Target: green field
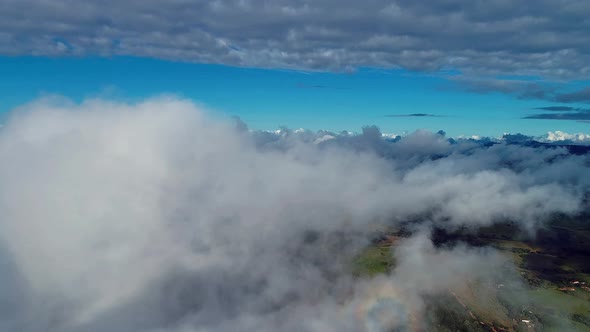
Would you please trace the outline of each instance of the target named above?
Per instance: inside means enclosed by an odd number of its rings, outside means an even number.
[[[353,273],[357,276],[373,276],[375,275],[389,272],[394,266],[394,260],[391,254],[391,246],[372,246],[367,248],[356,257],[353,259]]]

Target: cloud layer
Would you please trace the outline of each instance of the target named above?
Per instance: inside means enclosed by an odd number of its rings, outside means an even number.
[[[550,107],[545,107],[535,108],[538,110],[549,111],[552,113],[546,113],[534,114],[523,117],[525,119],[537,119],[560,120],[575,120],[583,122],[590,120],[590,109],[586,108],[578,108],[562,106],[548,106]]]
[[[564,89],[564,84],[542,82],[535,80],[503,79],[477,78],[461,76],[457,76],[452,78],[454,85],[463,90],[474,93],[486,94],[489,93],[501,93],[511,95],[519,99],[536,99],[559,103],[590,103],[590,87],[574,89]],[[545,110],[557,111],[560,107],[565,108],[565,106],[555,106]]]
[[[463,0],[436,2],[399,0],[395,1],[373,0],[365,2],[333,0],[305,1],[220,0],[207,2],[195,0],[173,1],[84,1],[58,0],[49,2],[37,0],[5,0],[0,6],[0,53],[14,55],[129,55],[245,66],[323,70],[347,70],[363,66],[398,68],[427,71],[450,68],[472,73],[536,75],[546,77],[586,78],[590,72],[588,21],[590,6],[586,1],[576,0],[552,1],[546,0],[534,2],[494,0],[483,3]]]
[[[91,99],[78,105],[62,99],[38,100],[15,111],[0,132],[0,210],[0,262],[3,267],[0,285],[0,327],[6,331],[231,331],[369,331],[375,327],[415,328],[425,296],[448,290],[462,280],[481,278],[506,262],[492,252],[478,252],[457,248],[451,251],[433,248],[428,235],[428,227],[476,227],[507,219],[517,222],[524,228],[534,228],[554,212],[573,213],[580,211],[582,199],[590,184],[587,174],[588,155],[572,155],[562,148],[534,148],[511,144],[485,145],[472,140],[450,141],[441,133],[419,131],[400,139],[384,140],[377,127],[366,127],[360,135],[299,131],[251,132],[244,126],[212,120],[190,102],[173,98],[156,98],[133,104]],[[349,259],[369,242],[372,230],[379,225],[396,225],[416,219],[418,232],[395,250],[401,261],[392,275],[366,280],[353,278],[348,270]],[[364,305],[387,293],[398,299],[412,315],[401,314],[395,321],[374,322]]]

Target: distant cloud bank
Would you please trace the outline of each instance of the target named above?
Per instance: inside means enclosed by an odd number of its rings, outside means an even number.
[[[365,127],[362,132],[364,134],[369,130],[373,130],[387,142],[396,142],[405,138],[411,137],[420,133],[445,138],[449,143],[454,144],[466,143],[464,141],[471,141],[500,144],[505,143],[533,143],[535,142],[542,143],[571,144],[578,145],[590,145],[590,133],[568,133],[561,131],[550,131],[543,135],[535,136],[531,136],[518,133],[506,133],[497,137],[483,136],[479,135],[448,137],[442,129],[436,133],[430,133],[429,131],[419,130],[409,134],[381,133],[377,127]],[[287,137],[295,138],[310,142],[314,142],[315,144],[334,139],[346,139],[360,135],[351,131],[333,132],[322,130],[315,132],[307,130],[302,128],[294,130],[286,128],[276,130],[266,131],[255,130],[250,133],[255,137],[266,137],[271,141],[275,140],[280,141]]]

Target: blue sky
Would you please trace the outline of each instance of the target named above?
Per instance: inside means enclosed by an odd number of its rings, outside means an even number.
[[[520,119],[524,116],[540,112],[534,108],[556,104],[540,100],[517,98],[509,94],[498,92],[474,93],[458,87],[453,78],[460,76],[457,71],[440,71],[431,73],[361,68],[351,72],[262,69],[152,59],[140,57],[42,57],[19,56],[0,58],[0,84],[3,94],[0,104],[3,113],[19,105],[48,94],[58,94],[79,101],[85,98],[105,98],[132,101],[162,94],[173,94],[194,100],[221,116],[239,116],[253,129],[271,130],[283,126],[296,128],[358,131],[364,125],[378,125],[383,132],[400,134],[418,129],[444,130],[451,135],[475,135],[498,136],[505,132],[541,135],[549,131],[588,132],[588,123],[558,120]],[[388,115],[405,115],[417,113],[431,114],[437,117],[388,117]]]

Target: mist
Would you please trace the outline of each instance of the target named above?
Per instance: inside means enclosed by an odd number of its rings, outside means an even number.
[[[385,139],[377,127],[365,127],[360,134],[281,130],[276,132],[251,131],[245,123],[217,119],[191,101],[173,97],[158,97],[134,103],[96,99],[76,103],[62,98],[38,99],[13,111],[0,130],[0,264],[0,329],[4,331],[128,332],[151,331],[383,331],[394,328],[409,332],[426,328],[423,317],[427,297],[456,288],[470,280],[506,278],[518,282],[517,274],[498,275],[499,269],[510,269],[508,261],[491,249],[434,247],[430,235],[432,227],[474,229],[508,219],[526,231],[535,230],[556,212],[571,215],[581,212],[590,183],[588,155],[573,155],[565,147],[543,147],[449,139],[441,132],[418,131],[401,138]],[[415,232],[392,250],[399,263],[392,273],[373,278],[359,278],[350,273],[350,259],[369,244],[376,228],[400,226],[412,219]],[[397,313],[393,319],[380,321],[370,308],[383,296],[390,298],[387,307]]]

